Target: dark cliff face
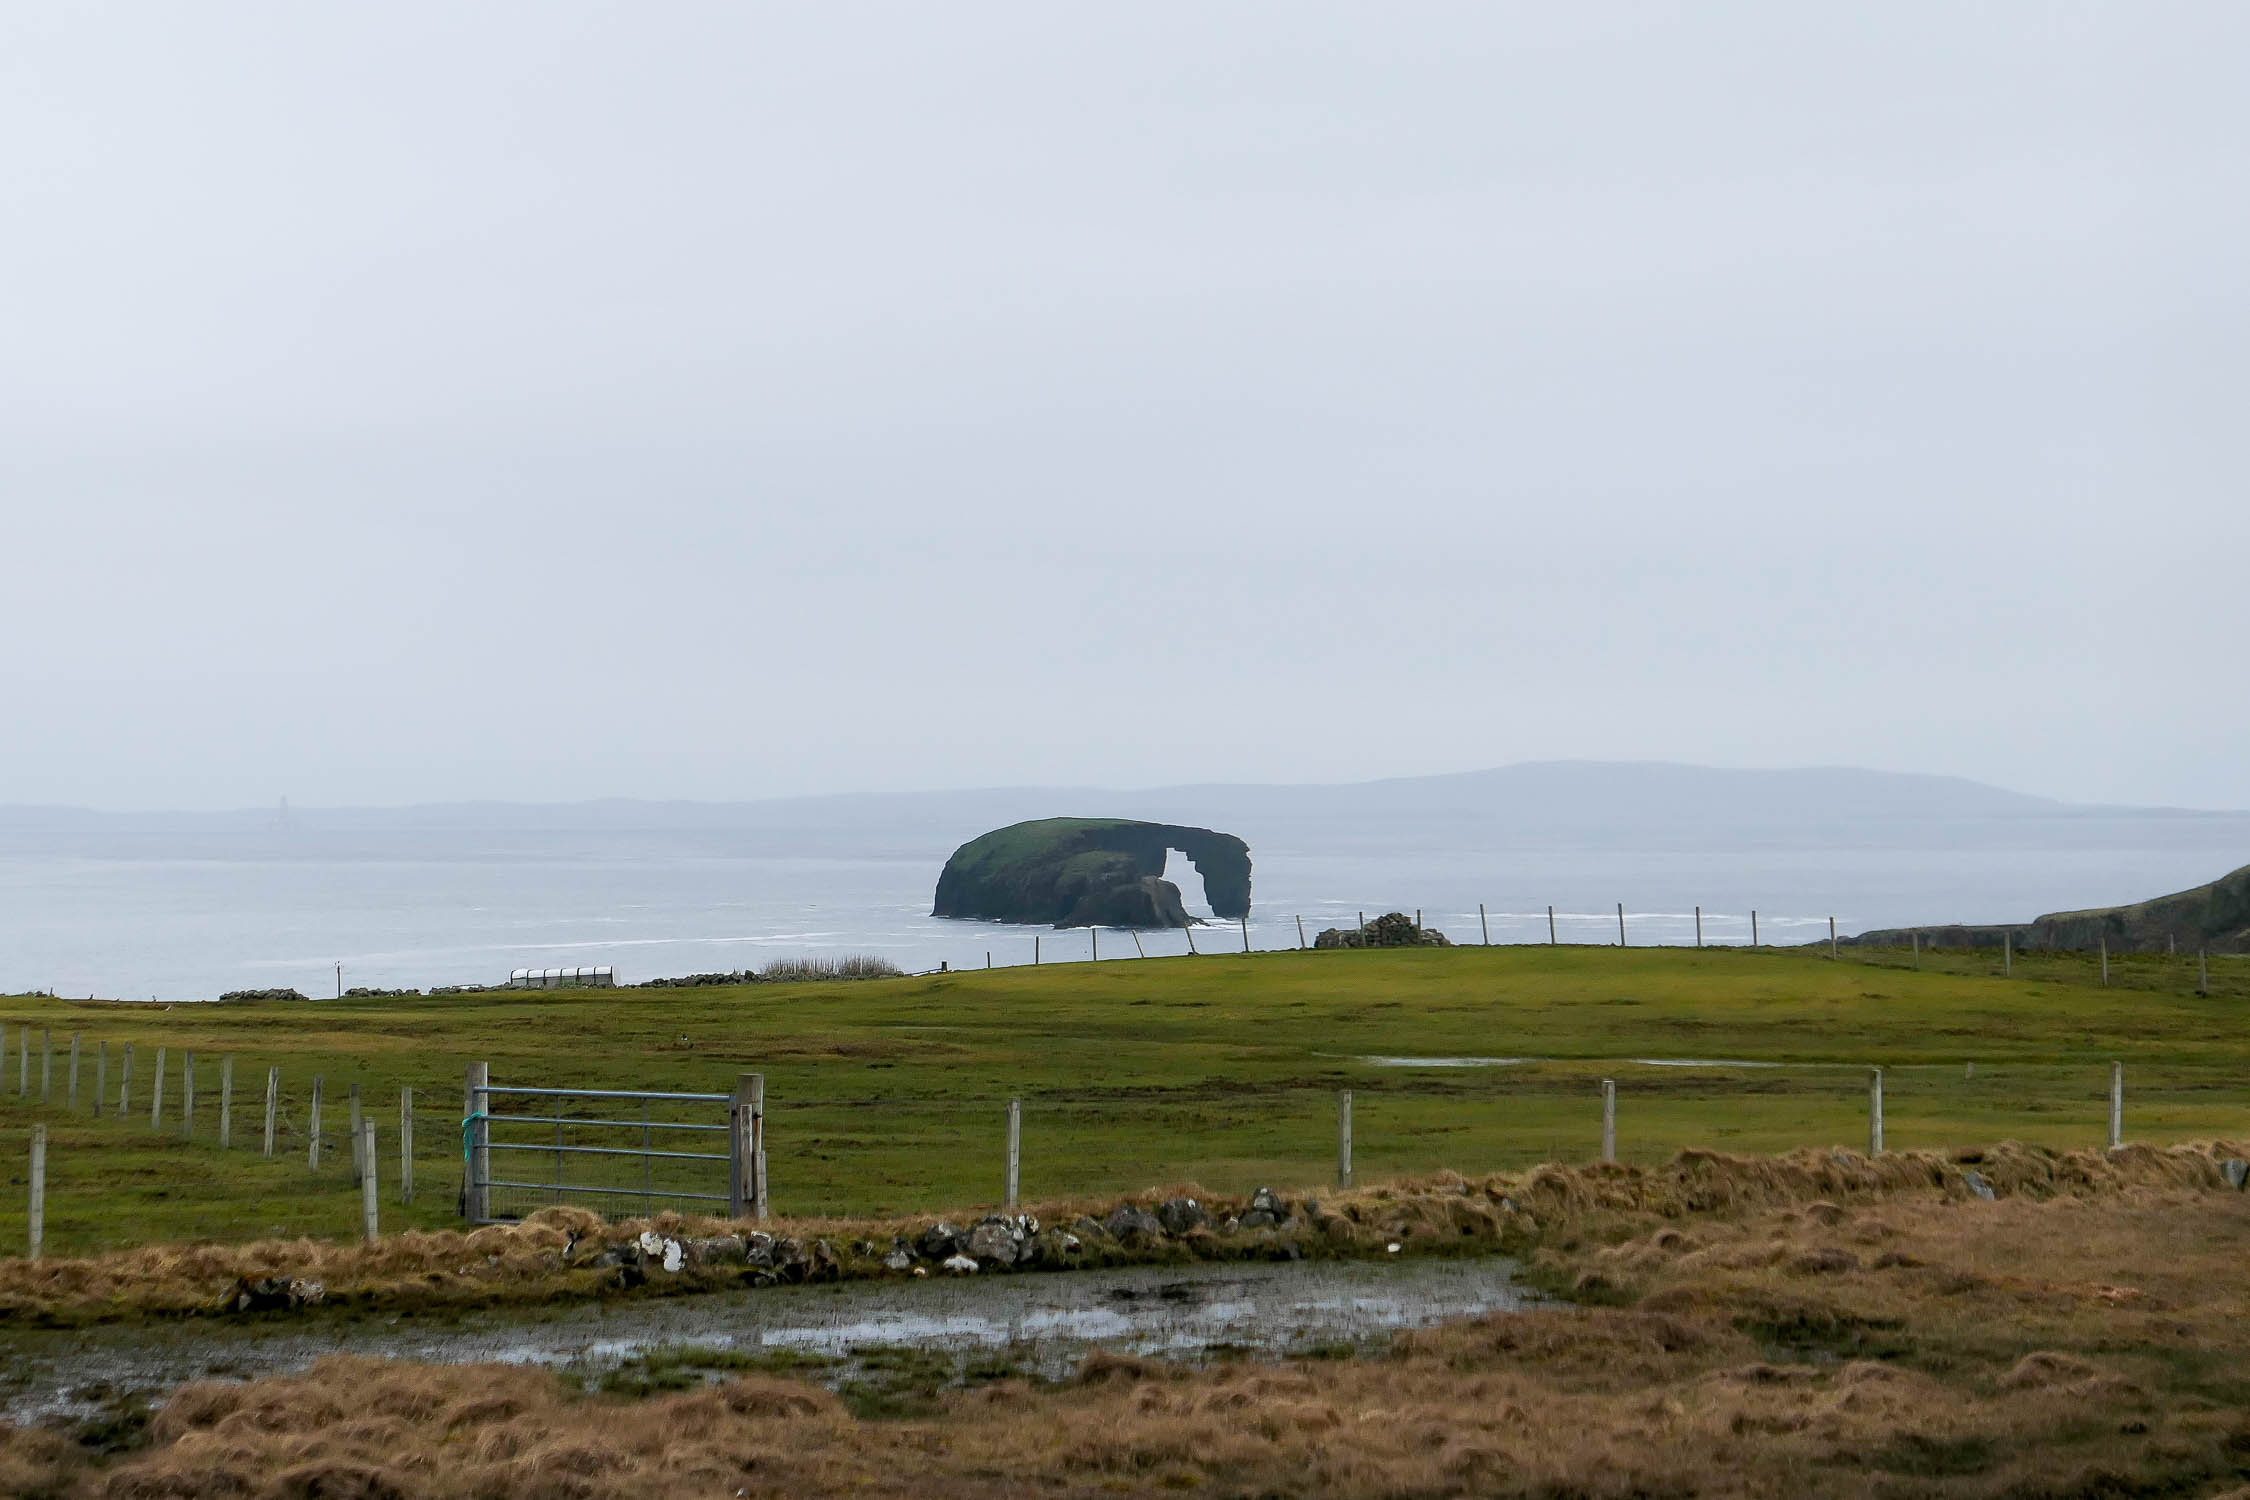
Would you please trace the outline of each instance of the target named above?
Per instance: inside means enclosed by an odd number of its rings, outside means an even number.
[[[1973,926],[1949,924],[1870,931],[1844,941],[1857,945],[1905,948],[1917,935],[1926,947],[2000,947],[2009,940],[2017,950],[2092,950],[2105,944],[2113,952],[2205,951],[2232,954],[2250,953],[2250,867],[2241,868],[2205,886],[2127,906],[2048,914],[2026,923]]]
[[[1073,926],[1182,927],[1190,924],[1176,886],[1160,877],[1169,848],[1181,849],[1199,872],[1215,915],[1229,919],[1247,916],[1250,906],[1251,869],[1247,846],[1240,838],[1204,828],[1112,819],[1054,818],[1021,823],[982,835],[956,850],[939,877],[933,908],[934,916]]]

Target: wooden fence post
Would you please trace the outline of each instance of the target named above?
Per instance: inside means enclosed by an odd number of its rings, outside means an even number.
[[[278,1066],[271,1066],[268,1072],[265,1096],[263,1142],[262,1156],[266,1159],[272,1159],[276,1153],[276,1140],[279,1074]]]
[[[2012,933],[2003,932],[2003,978],[2012,977]]]
[[[36,1263],[42,1258],[47,1142],[47,1126],[43,1123],[35,1123],[31,1130],[27,1216],[28,1259]]]
[[[729,1218],[746,1219],[754,1210],[755,1188],[755,1145],[752,1121],[751,1074],[738,1074],[729,1109]],[[644,1171],[648,1159],[644,1156]]]
[[[1005,1193],[1004,1210],[1014,1212],[1018,1206],[1019,1183],[1021,1106],[1020,1099],[1012,1098],[1008,1104]]]
[[[1479,905],[1480,927],[1483,938],[1483,943],[1486,947],[1491,945],[1488,917],[1485,905],[1481,901]]]
[[[372,1120],[364,1120],[356,1154],[360,1155],[367,1165],[361,1181],[363,1233],[365,1240],[372,1245],[379,1238],[377,1173],[375,1169],[375,1132]]]
[[[41,1105],[51,1106],[53,1061],[53,1049],[51,1028],[42,1028]]]
[[[93,1115],[97,1120],[102,1116],[107,1089],[106,1084],[107,1061],[106,1041],[97,1041],[96,1074],[93,1104]]]
[[[751,1122],[753,1141],[751,1164],[754,1169],[754,1216],[763,1222],[769,1215],[769,1182],[767,1173],[765,1081],[762,1074],[751,1075]]]
[[[182,1085],[182,1132],[184,1138],[193,1139],[193,1119],[195,1099],[194,1053],[186,1050],[183,1054]]]
[[[2123,1144],[2122,1130],[2123,1114],[2123,1074],[2121,1061],[2115,1061],[2112,1066],[2109,1100],[2109,1149],[2116,1150]]]
[[[309,1117],[308,1171],[317,1173],[319,1167],[321,1115],[323,1096],[323,1076],[315,1074],[312,1083]]]
[[[1348,1190],[1352,1185],[1353,1169],[1352,1112],[1353,1096],[1349,1089],[1338,1094],[1338,1186]]]
[[[150,1119],[150,1127],[152,1131],[160,1129],[160,1122],[166,1067],[167,1048],[160,1045],[157,1050],[152,1086],[152,1103]]]
[[[1614,1080],[1604,1079],[1602,1083],[1601,1161],[1613,1163],[1616,1159],[1616,1086]]]
[[[2107,987],[2110,981],[2110,972],[2109,957],[2105,933],[2099,939],[2100,977],[2102,986]]]
[[[130,1110],[129,1095],[132,1073],[133,1043],[123,1043],[121,1062],[121,1074],[116,1114],[120,1121],[125,1121]]]
[[[79,1033],[74,1031],[70,1036],[68,1071],[67,1107],[72,1113],[76,1110],[79,1091],[80,1040]]]
[[[362,1107],[361,1087],[356,1081],[348,1085],[348,1113],[352,1152],[352,1168],[353,1182],[356,1187],[373,1165],[364,1158],[364,1141],[362,1127],[365,1120]],[[562,1179],[558,1161],[558,1182]]]
[[[405,1205],[411,1205],[413,1201],[414,1130],[413,1111],[413,1088],[402,1087],[400,1093],[400,1115],[399,1128],[400,1150],[400,1202]]]
[[[231,1105],[233,1062],[231,1053],[222,1056],[220,1075],[220,1108],[218,1132],[218,1146],[223,1150],[229,1147],[231,1136]]]
[[[467,1177],[465,1188],[465,1205],[469,1219],[480,1222],[489,1217],[489,1122],[487,1118],[489,1095],[489,1063],[469,1063],[465,1070],[464,1142]]]
[[[1881,1155],[1884,1150],[1884,1112],[1883,1077],[1881,1068],[1875,1068],[1870,1071],[1869,1090],[1869,1155]]]

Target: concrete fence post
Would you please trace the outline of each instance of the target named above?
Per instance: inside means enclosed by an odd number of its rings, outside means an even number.
[[[43,1240],[47,1141],[47,1126],[43,1123],[35,1123],[31,1130],[27,1212],[27,1257],[34,1262],[40,1261],[43,1251]]]
[[[350,1134],[353,1183],[356,1187],[373,1165],[365,1159],[362,1127],[365,1122],[360,1083],[352,1082],[347,1088],[349,1130]],[[561,1177],[558,1161],[558,1183]]]
[[[1601,1161],[1613,1163],[1616,1159],[1616,1085],[1614,1080],[1604,1078],[1601,1085],[1602,1100]]]
[[[1881,1155],[1884,1151],[1884,1117],[1883,1074],[1880,1068],[1870,1069],[1869,1088],[1869,1155]]]
[[[1008,1104],[1005,1171],[1005,1187],[1004,1210],[1012,1212],[1017,1209],[1019,1200],[1021,1103],[1019,1098],[1011,1098]]]
[[[315,1074],[312,1083],[309,1116],[308,1172],[317,1172],[319,1167],[321,1140],[321,1118],[323,1098],[323,1076]]]
[[[231,1140],[231,1103],[233,1079],[233,1060],[231,1054],[224,1054],[221,1061],[220,1076],[220,1107],[218,1131],[218,1144],[221,1150],[229,1148]]]
[[[194,1055],[192,1051],[183,1051],[181,1128],[184,1139],[193,1139],[193,1120],[195,1101],[195,1074]]]
[[[413,1093],[412,1087],[402,1087],[400,1093],[399,1139],[400,1143],[400,1200],[403,1205],[412,1205],[414,1192],[413,1173],[414,1140]]]
[[[133,1043],[123,1043],[116,1115],[121,1122],[126,1119],[130,1108],[129,1100],[132,1077]]]
[[[488,1115],[489,1095],[489,1063],[478,1062],[467,1064],[465,1071],[464,1141],[466,1176],[464,1204],[470,1220],[480,1222],[489,1218],[490,1196],[489,1146],[490,1134]]]
[[[158,1046],[152,1081],[150,1127],[152,1131],[160,1129],[167,1056],[167,1047]]]
[[[2109,1119],[2108,1144],[2110,1149],[2115,1150],[2123,1144],[2122,1124],[2123,1120],[2123,1073],[2121,1061],[2114,1061],[2112,1067],[2109,1097]]]
[[[42,1106],[50,1106],[52,1101],[53,1048],[51,1028],[42,1028],[42,1057],[40,1098]]]
[[[1352,1121],[1353,1096],[1349,1089],[1338,1094],[1338,1186],[1348,1190],[1352,1185],[1353,1162]]]
[[[278,1066],[269,1067],[266,1085],[264,1109],[263,1147],[262,1154],[265,1159],[272,1159],[276,1153],[276,1144],[279,1074]]]
[[[362,1198],[362,1223],[364,1240],[371,1244],[379,1239],[377,1173],[375,1163],[375,1129],[372,1120],[363,1120],[357,1152],[365,1163],[365,1171],[361,1180]]]

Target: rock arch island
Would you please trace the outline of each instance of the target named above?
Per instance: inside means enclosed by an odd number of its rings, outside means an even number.
[[[1023,822],[983,834],[959,847],[947,862],[936,886],[933,916],[1046,924],[1057,926],[1186,927],[1196,922],[1185,911],[1177,885],[1162,878],[1168,850],[1180,849],[1200,874],[1214,915],[1228,920],[1246,917],[1250,908],[1251,866],[1246,843],[1238,837],[1205,828],[1121,819],[1052,818]]]

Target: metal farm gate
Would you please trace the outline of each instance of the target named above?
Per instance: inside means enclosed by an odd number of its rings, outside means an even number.
[[[474,1223],[510,1222],[546,1206],[575,1201],[609,1215],[671,1208],[743,1218],[766,1218],[763,1077],[740,1074],[732,1094],[503,1085],[491,1082],[488,1063],[469,1064],[465,1084],[463,1216]]]

